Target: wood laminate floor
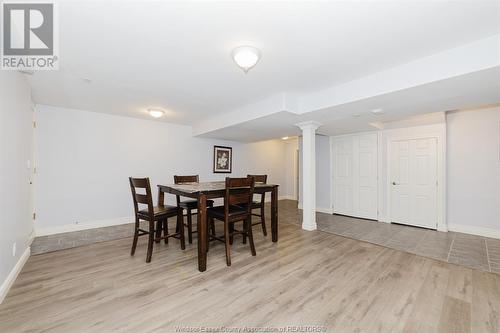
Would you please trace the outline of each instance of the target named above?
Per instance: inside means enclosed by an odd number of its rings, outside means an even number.
[[[317,325],[329,332],[500,332],[500,276],[320,231],[308,232],[293,224],[281,223],[280,228],[280,241],[275,245],[256,228],[257,257],[252,257],[247,246],[237,239],[233,248],[233,265],[226,268],[223,243],[213,244],[208,257],[208,270],[203,273],[197,271],[195,245],[190,245],[182,252],[176,239],[167,245],[157,243],[151,264],[145,264],[146,238],[141,238],[135,258],[129,255],[131,239],[126,238],[33,256],[29,259],[0,309],[0,332],[175,332],[221,327],[269,327],[278,329],[285,326],[302,325]]]
[[[361,219],[351,217],[321,213],[317,213],[317,226],[319,230],[354,239],[364,241],[398,250],[468,267],[500,274],[500,239],[495,239],[453,232],[441,232],[420,228]],[[31,247],[31,254],[39,254],[111,240],[132,236],[134,227],[132,223],[128,224],[37,237]],[[280,200],[279,207],[280,223],[285,223],[301,225],[302,219],[302,211],[297,208],[297,201],[289,200]],[[270,206],[268,202],[266,209],[267,221],[270,221]],[[170,226],[176,222],[171,218]]]

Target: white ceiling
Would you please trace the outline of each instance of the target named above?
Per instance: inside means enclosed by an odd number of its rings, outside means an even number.
[[[500,5],[498,1],[459,1],[323,2],[186,2],[110,1],[61,1],[59,6],[60,26],[60,70],[56,72],[37,72],[30,78],[35,103],[145,118],[147,107],[161,107],[169,112],[161,121],[190,124],[282,92],[305,93],[352,80],[480,39],[500,33]],[[249,41],[263,52],[262,60],[246,75],[234,65],[230,56],[232,48]],[[268,124],[273,120],[288,126],[281,113],[276,118],[257,120],[258,127],[248,124],[232,130],[268,131],[276,137],[281,135]],[[443,103],[428,108],[442,107]]]
[[[314,120],[323,124],[316,133],[330,136],[375,130],[381,127],[391,127],[393,122],[405,125],[399,127],[408,127],[410,123],[418,124],[423,119],[415,116],[460,109],[467,109],[500,103],[500,67],[494,68],[410,88],[329,108],[301,114],[296,114],[284,111],[219,129],[202,135],[206,137],[223,138],[230,140],[245,141],[250,142],[289,136],[301,135],[301,131],[295,124],[305,121]],[[383,114],[375,115],[369,111],[383,105]],[[427,117],[432,120],[440,118]]]

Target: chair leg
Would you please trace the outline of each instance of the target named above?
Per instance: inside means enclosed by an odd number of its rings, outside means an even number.
[[[210,225],[212,236],[216,236],[216,232],[214,220],[212,217],[210,220]]]
[[[156,226],[157,226],[155,232],[155,243],[160,243],[161,239],[162,230],[163,226],[163,220],[158,220]]]
[[[151,262],[152,255],[154,242],[155,238],[154,221],[149,221],[149,234],[148,245],[146,261],[147,263]]]
[[[234,238],[233,234],[234,230],[234,223],[230,223],[229,226],[230,237],[229,238],[229,244],[232,245],[233,243]]]
[[[243,239],[243,244],[246,244],[247,240],[247,233],[243,233],[242,235]],[[247,231],[246,225],[246,221],[243,221],[243,230],[246,231]]]
[[[191,245],[193,240],[192,237],[192,231],[193,233],[192,226],[192,214],[191,209],[188,209],[187,212],[187,218],[188,236],[188,240]]]
[[[169,234],[168,227],[168,218],[165,218],[164,221],[163,227],[164,239],[164,243],[167,244],[168,244],[168,238]]]
[[[182,210],[178,213],[177,218],[177,225],[179,229],[179,231],[181,247],[182,250],[185,250],[185,236],[184,227],[183,214]]]
[[[224,230],[225,244],[226,256],[226,260],[227,266],[231,266],[230,249],[231,245],[230,242],[229,223],[230,222],[224,221]]]
[[[264,206],[263,204],[260,210],[261,218],[262,229],[264,237],[265,236],[267,236],[266,224],[265,223],[265,217]]]
[[[252,228],[251,214],[246,222],[247,224],[247,228],[246,233],[247,231],[248,235],[252,256],[256,256],[256,252],[254,242]]]
[[[140,219],[136,218],[135,225],[134,235],[132,247],[131,251],[131,255],[132,257],[135,253],[138,240],[139,228],[139,220]]]
[[[208,219],[208,223],[210,227],[211,232],[209,233],[208,231],[206,234],[206,252],[209,252],[210,238],[211,234],[213,236],[215,236],[215,227],[214,218],[212,217],[207,217]]]

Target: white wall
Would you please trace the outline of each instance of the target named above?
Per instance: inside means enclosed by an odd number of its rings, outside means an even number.
[[[128,177],[150,177],[156,199],[156,183],[173,183],[173,174],[199,174],[202,181],[222,180],[228,175],[212,173],[213,145],[233,146],[233,177],[244,176],[248,173],[265,173],[269,175],[268,182],[280,184],[280,196],[286,193],[285,143],[278,140],[247,144],[192,137],[191,127],[83,111],[43,106],[38,106],[36,111],[37,127],[35,131],[37,172],[36,197],[37,219],[35,223],[37,234],[47,234],[69,230],[78,223],[76,230],[92,224],[119,223],[128,222],[133,214],[133,209]],[[169,202],[174,203],[174,196],[168,196]]]
[[[448,222],[450,230],[474,233],[500,237],[500,107],[496,108],[457,112],[447,114],[448,168],[448,195],[447,200]]]
[[[33,132],[32,127],[32,106],[29,86],[24,76],[18,72],[10,71],[0,71],[0,185],[0,209],[1,213],[0,228],[0,302],[1,302],[25,260],[29,257],[29,248],[33,228],[31,199],[30,178],[32,174],[28,164],[32,157]],[[16,254],[13,256],[13,246],[16,242]]]

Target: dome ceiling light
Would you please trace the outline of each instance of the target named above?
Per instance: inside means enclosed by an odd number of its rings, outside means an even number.
[[[246,73],[257,64],[260,59],[261,55],[260,51],[256,48],[252,46],[246,46],[240,46],[236,48],[232,51],[232,55],[233,59],[238,66]]]
[[[155,118],[159,118],[163,116],[164,115],[164,111],[159,109],[149,109],[147,110],[150,115]]]

